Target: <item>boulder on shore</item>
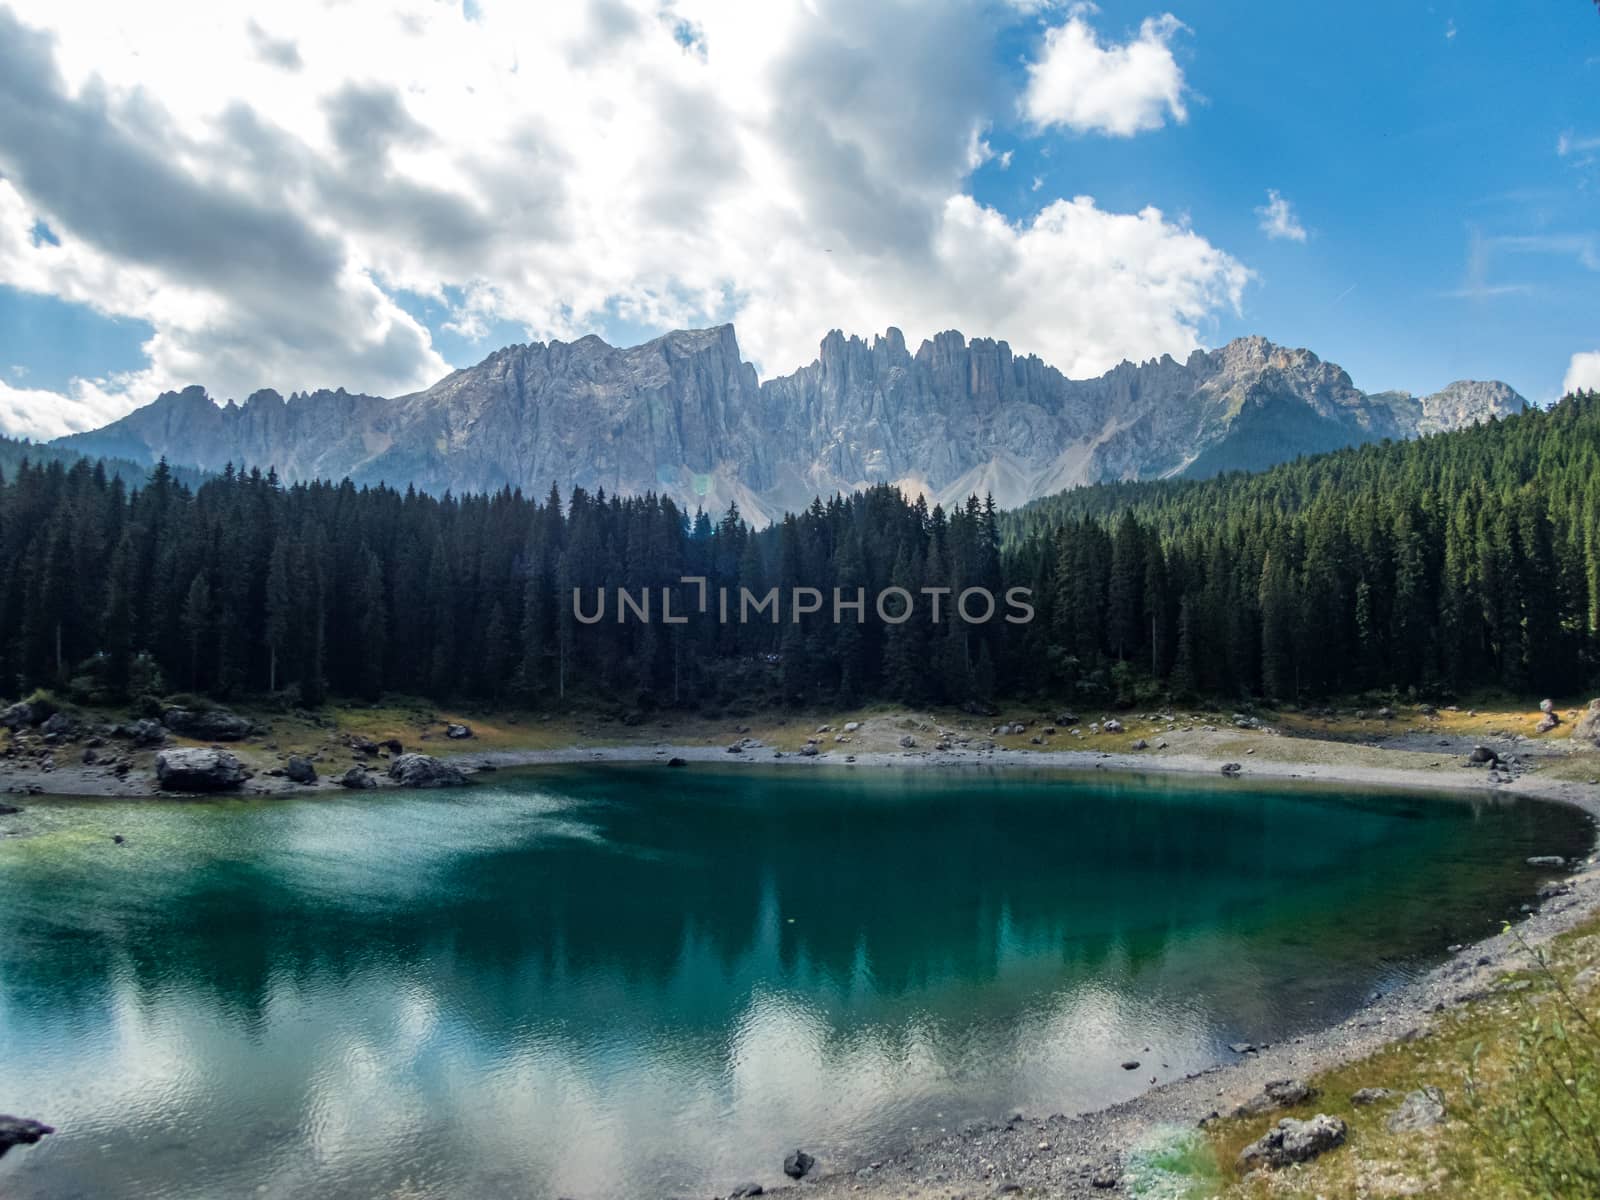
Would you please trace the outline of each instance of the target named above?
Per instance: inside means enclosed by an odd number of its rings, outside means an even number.
[[[388,769],[389,776],[403,786],[418,788],[460,786],[467,784],[467,778],[459,769],[431,756],[418,753],[407,753],[393,760]]]
[[[785,1158],[783,1164],[784,1174],[790,1178],[798,1180],[804,1177],[815,1165],[815,1158],[803,1150],[797,1149]]]
[[[44,1137],[55,1132],[53,1127],[31,1119],[18,1118],[10,1115],[0,1115],[0,1158],[15,1146],[34,1145]]]
[[[376,788],[379,783],[366,770],[359,766],[351,766],[339,779],[340,785],[348,789],[357,790]]]
[[[302,756],[291,755],[286,764],[285,773],[288,779],[298,784],[307,785],[315,783],[318,777],[314,766],[310,760]]]
[[[1587,710],[1573,723],[1571,737],[1593,748],[1600,748],[1600,699],[1590,700]]]
[[[214,792],[231,790],[240,786],[248,777],[248,772],[232,753],[203,747],[165,750],[156,755],[156,773],[159,786],[166,790],[186,792]]]
[[[1326,1114],[1318,1114],[1308,1121],[1285,1117],[1268,1133],[1242,1150],[1238,1159],[1239,1168],[1246,1171],[1261,1166],[1277,1168],[1308,1161],[1343,1144],[1347,1136],[1347,1126],[1343,1120]]]
[[[142,718],[120,728],[118,732],[137,746],[144,747],[159,745],[166,740],[168,730],[160,723],[150,718]]]
[[[42,724],[52,713],[52,709],[42,702],[25,700],[13,704],[0,711],[0,726],[13,729]]]
[[[1438,1087],[1428,1086],[1407,1094],[1401,1104],[1386,1122],[1386,1128],[1390,1133],[1420,1131],[1440,1124],[1445,1118],[1446,1113],[1443,1093]]]
[[[203,710],[171,707],[163,711],[162,722],[170,731],[198,740],[211,741],[237,741],[249,736],[257,731],[255,723],[224,708],[216,708]]]
[[[447,724],[446,733],[447,737],[454,740],[468,739],[474,737],[474,733],[469,725],[458,723]]]
[[[1237,1107],[1234,1112],[1235,1117],[1263,1114],[1277,1109],[1293,1107],[1314,1098],[1316,1091],[1298,1079],[1273,1080],[1265,1084],[1262,1092]]]

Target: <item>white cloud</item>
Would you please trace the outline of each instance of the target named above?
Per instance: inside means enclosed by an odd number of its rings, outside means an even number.
[[[480,0],[473,20],[435,0],[252,3],[111,5],[80,0],[14,0],[22,25],[0,14],[0,283],[150,322],[149,366],[124,377],[75,384],[65,395],[11,387],[2,399],[4,427],[43,436],[101,422],[169,387],[202,382],[219,398],[330,385],[391,395],[430,383],[447,370],[427,331],[396,302],[407,291],[449,307],[448,325],[470,335],[510,321],[532,338],[575,338],[614,319],[663,328],[735,320],[744,352],[770,374],[807,362],[830,327],[867,334],[897,323],[914,340],[948,327],[1006,338],[1077,373],[1195,346],[1217,310],[1236,305],[1249,272],[1191,228],[1154,210],[1113,214],[1083,196],[1016,224],[969,198],[968,175],[991,156],[986,133],[1014,101],[995,67],[994,8],[982,0],[938,6],[834,0],[680,0],[664,13],[656,0],[602,0],[547,6]],[[1128,132],[1183,115],[1183,81],[1167,47],[1176,19],[1154,18],[1128,46],[1102,48],[1089,32],[1091,74],[1059,92],[1063,31],[1084,21],[1077,7],[1051,35],[1028,88],[1068,106],[1045,124]],[[60,244],[30,236],[42,218]]]
[[[1171,41],[1185,26],[1170,13],[1144,19],[1137,37],[1123,44],[1104,44],[1086,18],[1093,6],[1073,5],[1064,23],[1047,30],[1040,58],[1028,66],[1029,82],[1022,102],[1025,115],[1038,128],[1064,127],[1079,133],[1091,132],[1124,137],[1163,127],[1169,117],[1180,124],[1187,120],[1185,77],[1172,52]]]
[[[126,384],[124,380],[110,381],[114,390],[107,390],[106,381],[81,380],[75,380],[67,393],[15,387],[0,379],[0,434],[44,440],[99,427],[117,418],[127,411],[127,404],[122,391]]]
[[[1268,189],[1268,203],[1255,209],[1261,231],[1272,239],[1284,239],[1302,242],[1307,240],[1307,231],[1299,221],[1290,202],[1274,189]]]
[[[1575,353],[1571,358],[1563,383],[1563,394],[1584,390],[1600,391],[1600,350]]]
[[[1577,135],[1570,131],[1564,131],[1559,136],[1557,142],[1557,154],[1561,157],[1567,157],[1574,154],[1587,154],[1600,148],[1600,136]]]

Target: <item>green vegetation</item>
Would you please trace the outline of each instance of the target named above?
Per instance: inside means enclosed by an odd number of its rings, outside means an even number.
[[[664,498],[551,493],[542,504],[516,493],[442,498],[348,483],[282,486],[272,473],[228,471],[191,489],[162,464],[131,494],[117,474],[83,461],[19,465],[0,486],[0,674],[15,693],[48,685],[85,704],[136,700],[178,688],[217,699],[270,694],[280,706],[315,705],[331,694],[375,700],[386,692],[536,710],[580,698],[621,711],[856,704],[876,699],[923,707],[1054,697],[1103,705],[1199,695],[1292,701],[1360,691],[1437,697],[1485,687],[1578,696],[1600,669],[1600,395],[1587,394],[1544,411],[1409,443],[1366,446],[1285,465],[1255,476],[1079,489],[1005,517],[975,497],[949,513],[883,487],[815,503],[768,529],[754,532],[738,513],[688,515]],[[1031,589],[1035,620],[968,625],[922,601],[905,624],[883,622],[870,598],[887,589]],[[680,615],[697,609],[699,589],[680,577],[705,577],[714,615],[717,594],[815,588],[830,600],[799,621],[733,623],[660,621],[662,588]],[[616,589],[655,598],[656,621],[616,620]],[[598,625],[576,621],[570,597],[605,589],[613,605]],[[866,594],[864,620],[833,620],[833,588],[851,597]]]
[[[1393,1042],[1369,1057],[1348,1063],[1309,1080],[1319,1093],[1305,1105],[1263,1116],[1223,1120],[1207,1128],[1212,1154],[1193,1163],[1189,1176],[1223,1198],[1424,1195],[1480,1200],[1593,1200],[1600,1195],[1600,992],[1592,965],[1600,956],[1600,921],[1592,920],[1540,951],[1525,947],[1529,968],[1500,978],[1486,996],[1449,1012],[1427,1036]],[[1295,1170],[1242,1179],[1232,1166],[1240,1150],[1284,1114],[1305,1118],[1318,1111],[1343,1117],[1351,1129],[1347,1145]],[[1390,1131],[1386,1124],[1402,1094],[1426,1087],[1440,1088],[1447,1117],[1438,1127],[1417,1131]],[[1357,1107],[1349,1098],[1361,1088],[1387,1088],[1395,1095],[1387,1101]],[[1217,1163],[1223,1164],[1223,1186],[1215,1186]]]

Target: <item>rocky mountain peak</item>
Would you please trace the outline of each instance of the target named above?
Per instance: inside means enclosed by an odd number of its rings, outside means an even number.
[[[391,399],[334,391],[292,394],[288,402],[271,389],[219,408],[199,386],[173,393],[101,430],[62,439],[79,450],[218,469],[227,461],[277,469],[286,480],[342,477],[460,493],[516,486],[534,494],[580,485],[618,495],[654,491],[672,496],[686,509],[721,510],[732,502],[759,521],[807,505],[814,496],[887,482],[949,504],[986,491],[1007,507],[1080,483],[1263,467],[1286,458],[1382,437],[1406,437],[1520,411],[1523,400],[1504,384],[1461,381],[1420,400],[1401,392],[1363,394],[1339,366],[1257,336],[1236,339],[1215,350],[1122,363],[1096,379],[1071,380],[1034,355],[1017,356],[1004,340],[942,330],[911,351],[898,327],[867,339],[831,329],[811,364],[763,382],[741,357],[734,327],[727,325],[668,333],[634,347],[613,347],[597,336],[507,346],[420,392]]]

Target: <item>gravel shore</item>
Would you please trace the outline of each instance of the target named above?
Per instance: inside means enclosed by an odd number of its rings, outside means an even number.
[[[1522,963],[1518,942],[1504,932],[1462,949],[1415,981],[1374,1000],[1339,1024],[1235,1055],[1195,1076],[1156,1086],[1124,1104],[1086,1113],[995,1113],[991,1123],[927,1135],[858,1162],[820,1162],[802,1185],[786,1183],[775,1161],[768,1191],[800,1187],[813,1196],[948,1198],[1015,1192],[1064,1197],[1113,1195],[1127,1150],[1163,1127],[1188,1127],[1250,1099],[1270,1080],[1311,1075],[1423,1030],[1438,1013],[1482,994],[1500,973]],[[1216,778],[1238,741],[1232,730],[1176,736],[1162,753],[1043,749],[1020,751],[975,738],[945,749],[898,745],[902,726],[884,722],[876,737],[858,736],[848,747],[820,742],[812,756],[736,736],[724,745],[651,743],[539,750],[490,750],[450,747],[449,762],[484,775],[500,769],[576,763],[774,765],[795,769],[1020,770],[1201,774]],[[1463,768],[1464,759],[1482,738],[1447,738],[1404,730],[1363,748],[1400,751],[1416,765],[1373,765],[1340,743],[1283,737],[1265,737],[1246,751],[1236,778],[1375,788],[1498,792],[1576,805],[1600,822],[1600,785],[1542,773],[1540,768],[1573,758],[1566,747],[1537,748],[1514,736],[1494,747],[1514,763],[1497,771]],[[151,796],[155,791],[152,753],[141,753],[118,775],[99,766],[70,762],[41,769],[37,764],[0,760],[0,786],[12,804],[27,805],[16,793],[117,797]],[[1600,909],[1600,869],[1593,857],[1550,872],[1565,887],[1527,915],[1517,932],[1532,945],[1542,944]],[[285,796],[338,788],[330,776],[308,789],[261,773],[257,774],[247,791]],[[0,835],[26,836],[25,813],[0,817]],[[392,786],[381,770],[375,773],[381,786]]]

